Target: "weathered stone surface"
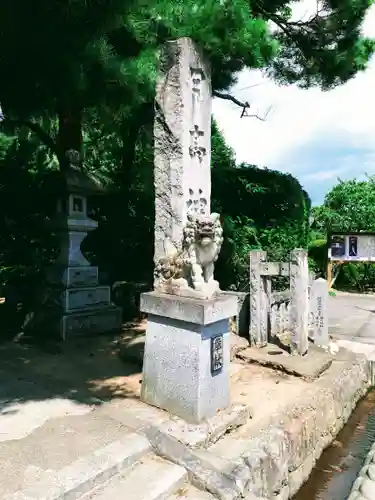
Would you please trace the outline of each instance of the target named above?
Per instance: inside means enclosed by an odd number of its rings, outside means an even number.
[[[165,43],[161,51],[159,72],[156,89],[154,130],[155,228],[155,254],[154,289],[163,293],[204,299],[213,297],[220,291],[218,282],[214,278],[214,264],[218,257],[223,240],[223,235],[219,214],[210,212],[211,184],[211,79],[209,66],[193,41],[187,37]]]
[[[312,323],[311,327],[312,335],[315,344],[322,347],[329,345],[328,322],[328,285],[326,279],[320,278],[313,281],[310,291],[310,313],[312,317]]]
[[[224,319],[205,325],[173,319],[149,314],[147,326],[141,399],[145,402],[166,410],[192,423],[198,423],[207,417],[211,417],[220,409],[226,408],[229,404],[230,360],[230,346],[229,319]],[[220,368],[214,372],[213,367],[214,343],[217,339],[221,342],[220,357]]]
[[[218,500],[238,500],[243,499],[240,491],[232,478],[227,477],[213,468],[210,463],[199,457],[191,450],[174,438],[162,432],[155,427],[149,427],[143,431],[155,450],[157,454],[166,457],[173,462],[185,467],[188,472],[190,481],[199,488],[211,492]]]
[[[176,417],[169,421],[161,424],[158,428],[162,431],[176,439],[190,448],[206,447],[218,441],[222,436],[246,423],[250,417],[250,412],[249,407],[237,404],[235,404],[219,412],[208,420],[198,425],[193,425],[188,423],[181,419]]]
[[[120,309],[111,304],[111,296],[110,286],[98,286],[98,268],[91,265],[82,252],[81,245],[88,233],[97,228],[98,223],[87,216],[87,194],[100,192],[99,185],[94,179],[80,168],[81,157],[77,151],[71,150],[66,153],[68,161],[73,163],[66,170],[56,176],[59,184],[59,197],[57,201],[57,212],[51,224],[53,230],[60,235],[60,252],[54,264],[47,272],[47,280],[49,284],[36,300],[37,306],[27,318],[23,326],[24,331],[31,331],[38,334],[56,334],[65,339],[73,334],[96,334],[120,328],[122,321],[122,314]]]
[[[60,303],[66,313],[97,307],[108,306],[110,303],[110,286],[96,286],[92,287],[67,289],[60,296]]]
[[[169,318],[192,323],[199,325],[206,325],[226,319],[236,314],[237,310],[237,302],[235,297],[224,295],[220,295],[209,300],[198,300],[193,298],[181,297],[176,297],[172,295],[164,294],[157,292],[149,292],[141,295],[141,311],[151,315]]]
[[[182,467],[165,460],[160,457],[150,455],[143,459],[130,470],[126,470],[112,478],[107,482],[95,489],[85,500],[114,500],[124,498],[127,500],[165,500],[176,491],[183,490],[187,480],[187,471]]]
[[[335,358],[330,368],[317,380],[310,384],[300,400],[270,416],[248,434],[245,428],[223,436],[217,444],[208,447],[206,452],[193,453],[189,460],[185,454],[185,448],[181,448],[181,456],[177,459],[175,454],[173,459],[181,463],[190,461],[191,470],[198,470],[200,487],[206,487],[206,483],[214,477],[217,486],[221,477],[230,482],[230,491],[240,491],[241,498],[245,498],[248,491],[257,497],[285,500],[292,497],[307,478],[324,448],[329,445],[348,419],[359,398],[365,394],[369,385],[368,361],[364,358],[342,350]],[[238,454],[234,455],[230,449],[230,460],[215,451],[219,442],[221,450],[228,450],[232,445],[225,446],[226,441],[230,442],[234,439],[238,445]],[[163,447],[163,456],[170,457],[171,449]],[[214,476],[210,475],[209,471],[214,471]],[[216,491],[207,489],[216,495]]]
[[[269,409],[265,412],[261,411],[262,418],[255,412],[252,419],[244,417],[242,426],[233,425],[234,429],[228,432],[229,413],[221,412],[208,421],[196,426],[186,424],[180,419],[173,419],[166,413],[131,398],[123,398],[102,405],[94,410],[92,419],[104,422],[108,420],[121,422],[124,426],[146,434],[157,453],[187,468],[190,479],[201,488],[210,490],[215,498],[242,499],[256,498],[285,500],[293,495],[307,476],[324,447],[329,444],[345,422],[359,397],[363,394],[368,386],[368,372],[366,359],[342,351],[334,360],[331,367],[316,381],[309,383],[300,380],[293,382],[291,377],[285,378],[285,385],[280,380],[281,393],[295,382],[307,389],[299,390],[289,404],[280,405],[279,396],[267,402],[266,398],[258,397],[262,404]],[[269,373],[263,369],[252,370],[244,365],[242,380],[249,384],[245,374]],[[258,398],[248,401],[259,408]],[[235,417],[235,412],[240,412],[241,408],[231,408]],[[128,420],[129,412],[133,417],[130,426]],[[263,395],[262,389],[256,394]],[[112,414],[114,405],[117,410]]]
[[[156,110],[154,126],[155,184],[155,263],[165,256],[165,240],[168,239],[177,249],[181,244],[188,211],[205,214],[210,214],[211,179],[210,164],[211,152],[210,137],[211,115],[211,76],[209,67],[193,42],[188,37],[166,43],[160,59],[159,76],[156,89]]]
[[[121,470],[132,465],[150,450],[150,444],[142,435],[130,434],[124,438],[107,445],[59,470],[49,470],[24,490],[6,496],[7,500],[58,500],[79,498],[99,484],[107,480]]]
[[[291,294],[290,311],[290,326],[292,335],[291,344],[291,348],[292,354],[305,355],[308,350],[308,322],[309,310],[308,295],[309,277],[307,257],[307,253],[305,250],[297,249],[291,253],[290,280],[290,290]]]
[[[57,285],[62,285],[68,288],[90,286],[94,286],[98,285],[98,267],[94,266],[63,267],[54,266],[48,270],[47,277],[48,281]]]
[[[362,483],[359,489],[360,494],[364,497],[365,500],[373,500],[375,497],[375,482],[371,480],[369,479],[371,478],[365,478]]]
[[[244,338],[234,334],[231,334],[230,337],[231,349],[230,353],[230,357],[231,361],[234,359],[239,352],[249,347],[249,343],[247,339]]]
[[[126,338],[122,339],[119,355],[123,360],[132,361],[142,366],[143,366],[144,353],[146,334],[145,332],[135,332],[131,335],[127,335]],[[237,335],[230,333],[230,360],[233,361],[239,351],[246,349],[249,345],[247,340]]]
[[[351,492],[347,500],[373,500],[375,497],[375,441],[366,457],[366,458],[363,466],[356,480],[354,481]]]
[[[262,448],[267,450],[270,445],[277,451],[274,455],[277,465],[277,470],[282,470],[283,464],[287,464],[288,471],[283,480],[289,487],[289,498],[293,496],[308,476],[325,447],[329,445],[346,422],[360,397],[366,393],[368,386],[368,363],[364,357],[356,356],[346,351],[341,351],[330,367],[319,379],[312,383],[301,401],[264,424],[264,433],[261,432]],[[259,443],[249,448],[250,455],[260,447]],[[274,492],[278,491],[279,483],[275,478]],[[265,493],[253,489],[254,493],[261,495]]]
[[[270,346],[263,348],[249,348],[238,351],[237,356],[245,361],[258,363],[262,365],[281,370],[294,375],[300,376],[307,380],[313,380],[319,377],[332,363],[332,357],[323,350],[313,345],[310,346],[309,353],[304,357],[294,356],[276,346]]]
[[[262,263],[266,262],[267,254],[265,251],[251,251],[250,254],[250,333],[250,342],[252,346],[261,347],[265,346],[268,341],[268,334],[267,330],[268,326],[268,309],[267,286],[266,281],[261,274]]]
[[[82,311],[63,316],[60,321],[60,332],[62,339],[66,340],[68,338],[72,336],[83,335],[93,335],[113,330],[120,329],[122,322],[122,312],[120,308],[113,306],[89,311]]]

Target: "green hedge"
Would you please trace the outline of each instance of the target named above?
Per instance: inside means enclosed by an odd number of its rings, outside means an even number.
[[[317,274],[325,275],[327,263],[327,239],[316,239],[309,242],[308,249],[308,254],[309,258],[310,266]]]
[[[295,248],[307,248],[309,229],[308,219],[310,208],[310,199],[297,180],[291,175],[268,169],[261,169],[251,165],[243,164],[236,168],[212,170],[212,206],[214,210],[222,214],[224,229],[224,244],[217,266],[217,277],[224,288],[245,290],[248,286],[248,255],[250,250],[259,248],[267,251],[270,259],[280,261],[288,259],[290,251]]]

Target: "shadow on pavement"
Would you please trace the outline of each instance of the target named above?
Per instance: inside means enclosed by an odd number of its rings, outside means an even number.
[[[18,405],[30,401],[40,401],[55,398],[65,398],[79,403],[99,405],[114,398],[138,398],[140,393],[141,367],[139,363],[125,361],[118,354],[126,348],[126,340],[129,336],[142,335],[144,331],[144,323],[137,322],[125,325],[121,333],[89,338],[82,338],[65,342],[49,342],[37,345],[23,342],[8,342],[0,345],[0,415],[16,413]]]

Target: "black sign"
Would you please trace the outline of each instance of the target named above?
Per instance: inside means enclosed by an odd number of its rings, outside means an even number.
[[[331,241],[331,253],[332,257],[341,257],[345,255],[345,238],[344,236],[336,235],[337,236],[332,236]]]
[[[350,236],[349,239],[349,256],[353,257],[357,257],[358,255],[358,238],[355,236]]]
[[[220,372],[223,368],[223,335],[219,335],[211,338],[211,373],[216,374]]]

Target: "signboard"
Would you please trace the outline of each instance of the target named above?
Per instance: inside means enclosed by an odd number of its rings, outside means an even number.
[[[219,335],[211,338],[211,373],[214,375],[222,371],[223,367],[223,335]]]
[[[339,261],[343,262],[347,261],[358,262],[371,261],[375,262],[375,233],[354,233],[332,233],[329,239],[328,258],[332,261]]]

